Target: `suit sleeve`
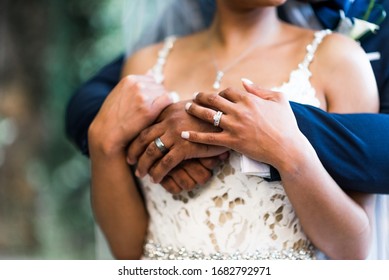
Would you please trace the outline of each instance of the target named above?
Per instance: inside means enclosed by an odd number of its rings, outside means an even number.
[[[295,115],[300,129],[314,147],[322,163],[329,173],[343,189],[372,193],[378,193],[389,194],[389,114],[389,99],[389,50],[387,43],[389,32],[389,18],[386,18],[377,33],[363,39],[361,45],[366,52],[378,54],[379,58],[371,62],[376,79],[380,97],[380,114],[330,114],[312,107],[291,103]],[[271,180],[280,179],[278,172],[271,167]],[[389,11],[389,1],[383,1],[384,8]]]
[[[389,147],[388,143],[389,135],[389,115],[383,114],[330,114],[320,109],[310,106],[303,105],[291,102],[291,105],[298,123],[299,128],[308,139],[316,151],[323,165],[336,182],[345,190],[351,190],[369,193],[376,193],[389,194]],[[272,179],[280,178],[277,171],[272,168]]]
[[[108,94],[115,87],[119,80],[122,67],[124,60],[124,56],[121,56],[106,66],[97,74],[84,84],[74,93],[67,106],[65,120],[65,125],[67,137],[79,148],[84,155],[89,155],[88,148],[88,142],[87,135],[89,126],[98,112]]]

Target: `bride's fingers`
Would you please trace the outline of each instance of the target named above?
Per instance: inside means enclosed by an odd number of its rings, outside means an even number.
[[[198,118],[214,125],[215,126],[223,128],[225,124],[226,120],[226,115],[224,114],[220,111],[216,111],[212,109],[205,107],[202,106],[195,103],[188,102],[185,106],[186,111],[190,114]]]
[[[194,102],[198,104],[203,105],[206,107],[222,111],[226,113],[230,112],[233,108],[232,107],[234,104],[229,100],[223,97],[216,93],[208,93],[198,92],[200,93],[195,93],[194,98]]]
[[[250,93],[256,95],[256,96],[266,100],[281,101],[284,99],[284,95],[281,93],[261,88],[248,79],[242,78],[242,83],[245,89]]]
[[[219,96],[223,97],[223,98],[228,100],[233,103],[236,103],[242,100],[242,98],[245,98],[247,94],[244,91],[233,88],[229,87],[231,88],[227,88],[219,93]]]
[[[203,144],[220,146],[229,147],[228,143],[228,139],[226,137],[223,133],[224,132],[213,132],[209,133],[205,132],[185,131],[184,130],[181,134],[182,138],[192,142]]]

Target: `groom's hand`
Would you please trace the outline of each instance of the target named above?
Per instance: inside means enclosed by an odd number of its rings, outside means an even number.
[[[199,159],[186,160],[181,163],[164,177],[160,183],[162,186],[164,188],[171,193],[176,194],[180,193],[184,190],[189,191],[195,188],[196,186],[205,184],[212,176],[213,174],[212,170],[217,166],[218,166],[223,158],[227,158],[228,154],[226,153],[219,157],[213,157],[209,158]]]
[[[154,78],[149,75],[129,75],[121,79],[116,87],[112,90],[103,103],[98,113],[89,127],[88,136],[89,146],[97,147],[107,155],[118,154],[122,154],[129,143],[146,127],[153,123],[163,110],[167,106],[175,101],[175,95],[166,91],[163,85],[156,83]]]
[[[218,129],[212,125],[191,116],[186,113],[184,107],[187,102],[183,101],[168,106],[160,115],[155,124],[144,130],[140,134],[131,144],[128,149],[128,161],[131,165],[137,163],[137,170],[136,175],[142,177],[149,173],[154,182],[173,185],[171,178],[175,178],[178,173],[182,176],[174,181],[177,185],[181,185],[181,189],[192,189],[196,184],[202,184],[210,178],[211,174],[210,172],[219,162],[227,157],[226,148],[217,146],[191,143],[181,138],[181,131],[187,127],[201,131],[218,131]],[[168,150],[164,156],[156,146],[154,140],[159,137]],[[196,158],[209,158],[206,160],[190,160]],[[183,175],[183,170],[187,175]],[[186,184],[182,184],[185,180]],[[191,178],[192,182],[188,179]]]

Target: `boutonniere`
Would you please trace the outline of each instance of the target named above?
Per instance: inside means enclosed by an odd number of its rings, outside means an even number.
[[[367,34],[371,33],[375,33],[379,28],[379,25],[367,21],[362,19],[354,18],[351,19],[345,16],[343,11],[341,9],[340,14],[341,16],[339,24],[336,29],[335,31],[336,31],[349,37],[350,37],[355,40],[358,40]]]
[[[338,25],[335,31],[350,37],[355,40],[359,40],[368,34],[376,33],[379,28],[379,24],[384,20],[386,16],[386,12],[378,2],[374,0],[370,0],[370,2],[364,14],[358,17],[354,16],[346,15],[343,10],[340,10],[340,20]],[[354,2],[355,5],[357,2]]]
[[[355,18],[354,19],[354,23],[353,27],[350,31],[349,36],[354,39],[357,40],[369,33],[374,33],[379,29],[379,25],[363,20]]]

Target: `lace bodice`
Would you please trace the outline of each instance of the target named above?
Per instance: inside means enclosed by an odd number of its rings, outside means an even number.
[[[268,182],[259,177],[245,175],[240,172],[240,154],[232,152],[228,161],[218,168],[208,183],[189,192],[184,192],[178,195],[172,195],[160,186],[153,184],[147,175],[142,181],[145,199],[150,219],[147,238],[148,242],[145,246],[145,258],[167,259],[186,258],[200,259],[205,258],[217,259],[228,258],[268,259],[275,258],[291,258],[304,259],[313,257],[313,247],[303,231],[291,204],[286,195],[281,182]],[[316,33],[313,41],[307,48],[307,54],[303,62],[290,75],[289,81],[274,89],[284,92],[293,101],[319,106],[319,102],[315,95],[315,91],[309,81],[310,76],[309,65],[313,58],[317,47],[329,31],[321,31]],[[159,59],[153,71],[156,78],[163,82],[163,66],[170,50],[173,46],[174,40],[170,38],[161,51]]]
[[[314,39],[311,44],[307,45],[306,50],[307,52],[305,56],[303,61],[299,64],[297,69],[294,70],[290,73],[289,80],[278,87],[273,87],[272,90],[282,92],[287,96],[290,101],[292,101],[303,104],[306,104],[318,107],[320,106],[320,102],[316,96],[316,92],[311,83],[310,78],[312,74],[309,69],[309,67],[314,58],[315,52],[325,36],[329,35],[332,32],[329,30],[322,30],[314,33]]]

